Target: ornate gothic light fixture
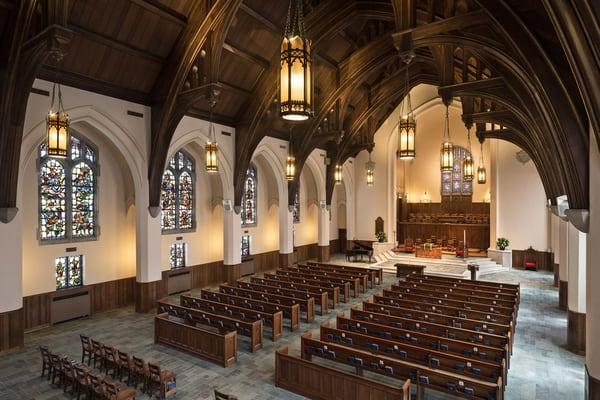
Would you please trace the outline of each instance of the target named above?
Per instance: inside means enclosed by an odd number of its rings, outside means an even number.
[[[467,128],[467,137],[468,153],[463,161],[462,168],[463,175],[463,179],[468,181],[472,181],[474,177],[474,163],[472,157],[472,153],[470,133],[471,126],[469,125]]]
[[[293,156],[292,147],[292,129],[290,126],[290,135],[288,149],[288,154],[286,164],[286,179],[289,181],[293,181],[295,177],[295,157]]]
[[[53,84],[51,102],[50,108],[46,118],[47,150],[48,155],[53,157],[62,158],[67,156],[69,147],[69,119],[68,114],[65,113],[62,100],[62,95],[60,83],[58,83],[58,66],[60,62],[60,58],[56,57],[56,77]],[[57,86],[58,88],[58,102],[57,109],[54,108]]]
[[[480,184],[485,184],[486,182],[486,169],[484,165],[483,150],[483,140],[481,140],[480,143],[480,162],[477,171],[477,183]]]
[[[212,111],[216,103],[214,99],[211,94],[209,118],[209,138],[205,146],[205,152],[206,158],[205,163],[206,171],[210,173],[218,172],[218,150],[212,117]]]
[[[312,114],[312,105],[314,81],[313,77],[312,64],[311,41],[307,38],[303,19],[302,0],[290,0],[284,35],[281,47],[279,84],[280,88],[280,115],[287,120],[307,120]],[[295,8],[292,7],[295,2]]]
[[[338,185],[342,183],[342,179],[343,175],[342,172],[342,166],[338,164],[336,164],[335,168],[334,177],[334,181],[335,185]]]
[[[398,125],[398,150],[397,154],[399,159],[411,159],[415,157],[415,146],[416,124],[411,103],[410,88],[409,64],[415,56],[414,51],[409,51],[401,57],[406,65],[406,72],[405,91],[406,95],[405,99],[402,103],[402,108],[400,114]]]
[[[371,152],[369,152],[369,161],[365,164],[366,170],[366,182],[367,186],[372,187],[374,184],[374,172],[375,164],[371,159]]]
[[[453,158],[454,152],[453,143],[451,142],[449,124],[449,107],[450,106],[446,105],[445,126],[444,131],[444,135],[440,152],[441,156],[440,162],[441,170],[446,172],[448,171],[452,171],[454,159]]]

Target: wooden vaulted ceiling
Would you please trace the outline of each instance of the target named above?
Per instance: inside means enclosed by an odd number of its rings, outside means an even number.
[[[404,97],[405,67],[400,56],[410,49],[416,55],[409,67],[411,86],[422,83],[438,85],[443,99],[461,98],[466,125],[474,124],[481,141],[488,136],[508,140],[524,148],[536,163],[549,198],[568,193],[572,207],[588,208],[587,174],[588,118],[599,133],[600,98],[597,73],[600,55],[597,11],[588,0],[573,3],[562,0],[303,0],[308,36],[313,40],[315,53],[315,116],[308,121],[294,125],[293,145],[299,170],[314,147],[326,148],[333,165],[371,147],[375,131]],[[23,46],[47,32],[50,25],[63,27],[49,37],[63,39],[40,51],[40,65],[28,74],[25,83],[36,77],[52,79],[54,65],[49,53],[64,50],[60,80],[69,85],[152,106],[152,147],[149,172],[151,205],[158,206],[161,175],[171,137],[183,114],[207,118],[210,96],[217,99],[213,112],[215,121],[236,127],[235,204],[240,202],[245,171],[256,146],[265,135],[288,139],[289,126],[278,117],[276,100],[279,47],[289,1],[273,0],[0,0],[0,28],[3,33],[2,68],[9,72],[12,63],[26,61],[10,56],[11,43]],[[328,201],[333,190],[333,168],[329,168],[327,177]],[[502,125],[505,129],[485,132],[486,121]],[[18,19],[28,9],[32,19]],[[0,168],[16,160],[5,157]],[[15,203],[9,193],[3,203]],[[290,200],[297,185],[291,182]],[[19,145],[6,138],[11,149]]]

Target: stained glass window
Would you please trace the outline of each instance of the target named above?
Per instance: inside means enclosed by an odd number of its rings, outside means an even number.
[[[97,208],[96,204],[97,188],[96,178],[97,174],[96,151],[94,147],[83,139],[71,135],[71,148],[67,158],[62,159],[48,158],[46,142],[39,146],[39,203],[40,239],[43,241],[85,239],[95,238],[96,234],[96,220]]]
[[[241,224],[245,226],[257,224],[257,174],[256,169],[252,164],[247,171],[244,187],[244,192],[242,200],[241,220]]]
[[[293,215],[293,223],[299,223],[300,221],[300,196],[299,194],[300,190],[299,187],[294,196],[293,211],[292,209]]]
[[[250,256],[251,239],[251,235],[242,235],[241,238],[241,256],[242,258]]]
[[[181,268],[186,266],[186,243],[173,243],[170,247],[170,268],[172,269]]]
[[[442,195],[472,195],[472,181],[467,180],[463,180],[462,167],[463,161],[469,153],[468,149],[458,146],[454,146],[453,161],[453,171],[442,171],[441,179]]]
[[[83,255],[76,256],[69,256],[59,257],[55,259],[55,268],[56,288],[57,290],[80,286],[83,286]]]
[[[190,230],[194,228],[194,161],[188,154],[178,150],[170,159],[167,168],[163,174],[161,196],[161,225],[163,232],[173,231]]]

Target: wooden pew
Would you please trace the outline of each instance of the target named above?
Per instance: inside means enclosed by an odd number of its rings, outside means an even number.
[[[460,307],[456,307],[440,305],[432,305],[421,302],[408,300],[395,297],[389,297],[374,295],[373,298],[373,303],[384,304],[406,308],[411,308],[415,310],[425,311],[432,313],[454,317],[468,318],[469,319],[495,323],[505,325],[512,327],[513,317],[490,312],[484,312],[476,310],[471,310]]]
[[[422,283],[416,283],[412,281],[407,282],[405,281],[400,281],[397,285],[408,285],[421,288],[433,290],[438,289],[444,291],[449,291],[455,293],[479,297],[484,298],[500,300],[512,302],[513,306],[517,304],[516,295],[510,294],[500,293],[474,289],[465,289],[458,287],[452,287],[445,284],[436,284],[424,282]]]
[[[356,272],[365,272],[369,273],[369,280],[371,283],[371,289],[374,283],[378,285],[383,283],[383,269],[381,268],[355,267],[351,266],[339,265],[329,263],[325,263],[310,261],[306,262],[309,265],[319,266],[327,268],[331,268],[333,270],[340,270]]]
[[[398,341],[391,339],[370,336],[357,332],[345,331],[329,326],[329,322],[325,322],[321,325],[320,334],[320,340],[324,342],[338,343],[350,347],[377,354],[381,354],[395,359],[399,359],[441,370],[456,373],[469,377],[495,383],[500,375],[505,379],[506,373],[506,365],[492,362],[485,360],[466,357],[421,346],[417,341]]]
[[[316,281],[300,278],[295,278],[291,276],[270,274],[266,273],[263,278],[258,278],[252,277],[249,281],[282,287],[286,287],[296,289],[305,290],[310,293],[320,294],[324,292],[328,293],[328,298],[331,299],[331,303],[334,309],[340,302],[340,288],[333,284],[325,282]],[[351,290],[348,286],[348,292]]]
[[[203,310],[222,315],[228,316],[245,321],[250,321],[263,320],[263,327],[267,326],[271,328],[271,340],[275,341],[282,336],[282,323],[283,315],[282,311],[271,313],[263,311],[256,311],[251,309],[239,307],[226,303],[200,298],[195,298],[189,295],[180,295],[180,304],[185,307]]]
[[[368,311],[351,308],[351,318],[357,320],[367,321],[389,326],[432,334],[442,337],[470,342],[477,345],[481,344],[503,350],[510,355],[509,337],[483,332],[474,331],[464,328],[449,326],[436,322],[420,321],[409,318],[393,316],[373,311]]]
[[[249,322],[205,311],[171,304],[160,301],[158,303],[158,309],[160,313],[168,312],[170,315],[174,315],[181,318],[205,325],[214,326],[228,330],[235,330],[240,335],[250,337],[250,348],[253,353],[262,348],[263,326],[262,320]]]
[[[470,309],[487,312],[492,312],[504,315],[515,317],[515,313],[513,308],[500,306],[491,306],[491,305],[444,298],[422,295],[411,292],[409,293],[405,293],[383,289],[383,296],[403,299],[435,305],[443,305],[457,307],[465,309]]]
[[[441,298],[471,302],[475,302],[481,304],[486,304],[492,306],[498,306],[509,307],[514,310],[516,316],[516,304],[510,301],[494,299],[463,294],[454,291],[439,289],[429,289],[418,286],[416,287],[411,284],[403,284],[399,282],[399,284],[395,284],[390,287],[389,290],[402,293],[413,293],[437,298]]]
[[[447,277],[436,276],[430,275],[421,275],[419,276],[409,276],[406,278],[417,280],[423,280],[454,283],[468,285],[474,285],[482,287],[489,287],[493,289],[511,289],[518,294],[520,291],[520,284],[513,284],[496,282],[477,280],[479,281],[474,281],[466,279]]]
[[[290,330],[294,331],[300,327],[300,304],[287,305],[274,303],[260,300],[250,299],[246,297],[238,296],[230,294],[217,292],[206,290],[201,290],[200,297],[206,299],[238,306],[263,312],[275,313],[279,311],[283,311],[283,317],[290,320]]]
[[[358,280],[359,284],[359,290],[364,293],[367,290],[369,282],[369,277],[368,273],[357,273],[350,271],[339,271],[331,272],[333,270],[315,266],[302,265],[298,264],[299,265],[283,267],[282,266],[281,270],[288,270],[305,273],[312,274],[317,273],[324,276],[329,276],[338,278],[347,279],[351,281]]]
[[[503,385],[501,376],[493,383],[445,371],[424,366],[407,361],[401,361],[384,355],[374,354],[342,345],[313,339],[310,332],[306,332],[301,338],[302,357],[310,361],[315,356],[354,367],[360,375],[365,370],[393,378],[404,380],[409,379],[417,384],[418,398],[422,398],[423,389],[431,389],[459,397],[481,399],[487,399],[491,396],[498,400],[503,399]]]
[[[275,384],[276,386],[314,400],[330,400],[346,393],[350,396],[360,394],[362,399],[377,400],[410,400],[410,389],[411,383],[410,379],[406,380],[401,388],[376,381],[319,364],[289,355],[287,346],[276,350],[275,366],[276,370]],[[330,384],[335,381],[335,385]]]
[[[283,269],[279,269],[275,271],[275,275],[282,275],[291,276],[308,280],[324,282],[338,286],[345,302],[349,301],[350,294],[352,290],[353,297],[357,297],[360,291],[360,284],[358,278],[354,279],[336,277],[322,273],[316,272],[308,273],[298,269],[287,268]]]
[[[404,328],[400,328],[373,322],[368,318],[365,320],[352,319],[338,315],[336,321],[337,328],[344,331],[353,331],[374,337],[391,338],[397,341],[411,341],[413,337],[416,338],[420,346],[434,349],[466,357],[486,360],[500,364],[504,361],[508,365],[507,353],[506,349],[480,344],[475,345],[467,340],[451,339],[443,335],[436,335],[434,330],[428,329],[427,333]],[[441,333],[445,334],[446,330]]]
[[[313,293],[306,290],[301,290],[299,287],[294,289],[290,287],[283,282],[266,280],[261,278],[251,278],[251,282],[237,281],[236,284],[239,287],[266,292],[264,293],[278,294],[290,297],[301,298],[306,298],[313,297],[315,300],[315,305],[318,305],[320,309],[320,315],[324,315],[328,313],[328,295],[327,291],[323,291],[320,293]]]
[[[186,321],[182,319],[171,315],[167,312],[155,315],[154,342],[168,346],[200,357],[227,367],[237,361],[237,335],[236,331],[229,331],[219,332],[219,330],[208,326],[198,326],[197,322]]]
[[[315,298],[303,292],[303,297],[286,296],[281,294],[276,294],[266,293],[261,290],[248,289],[247,287],[240,287],[225,285],[220,285],[219,289],[221,292],[264,301],[272,303],[291,306],[295,305],[299,305],[301,311],[305,312],[305,318],[307,323],[314,321],[314,308]]]

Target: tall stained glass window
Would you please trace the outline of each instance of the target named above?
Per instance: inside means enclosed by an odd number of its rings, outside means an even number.
[[[164,232],[174,231],[191,230],[195,227],[194,208],[194,183],[195,179],[194,170],[194,162],[193,158],[183,151],[178,151],[171,157],[167,168],[163,174],[161,196],[161,227]]]
[[[256,168],[251,164],[247,171],[244,187],[244,192],[242,200],[241,223],[244,226],[255,225],[257,222],[257,173]]]
[[[473,189],[471,180],[463,180],[462,165],[463,161],[469,153],[469,152],[466,148],[454,145],[453,159],[454,158],[452,171],[442,171],[441,180],[442,195],[472,195]]]
[[[56,288],[57,290],[80,286],[83,286],[83,255],[79,255],[75,256],[69,256],[59,257],[55,259],[55,268]]]
[[[52,158],[48,156],[46,143],[41,144],[39,150],[39,219],[40,223],[39,232],[41,241],[91,239],[96,237],[97,231],[97,151],[92,144],[78,137],[71,136],[71,147],[66,158]]]
[[[300,190],[299,187],[294,196],[293,209],[292,211],[293,215],[293,223],[299,223],[300,221]]]
[[[172,269],[181,268],[186,266],[186,252],[187,248],[186,243],[173,243],[170,247],[170,268]]]

